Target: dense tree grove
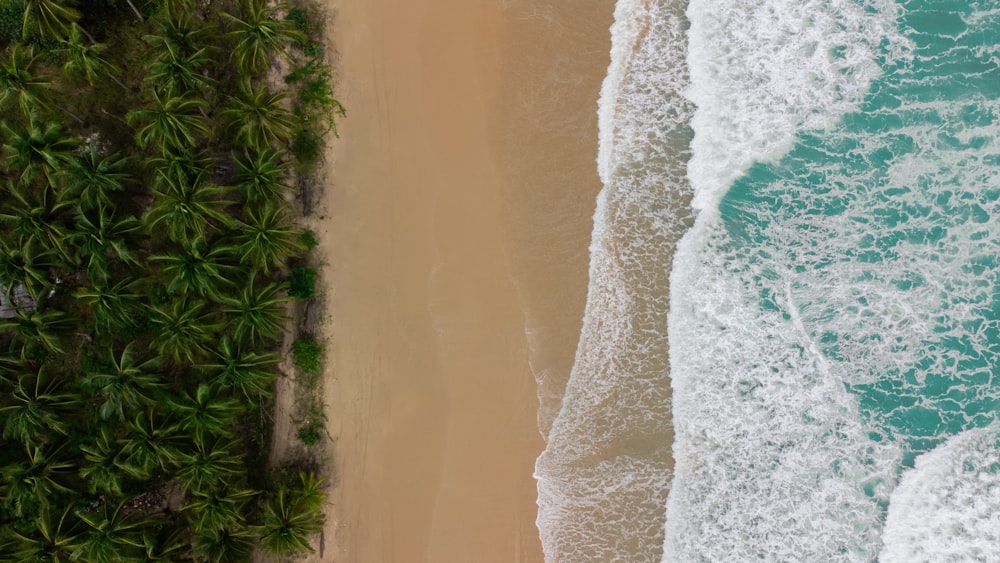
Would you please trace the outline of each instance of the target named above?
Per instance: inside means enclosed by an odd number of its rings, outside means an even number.
[[[319,135],[295,89],[318,87],[305,80],[287,91],[268,78],[277,59],[306,60],[316,55],[307,9],[278,7],[261,0],[0,0],[0,172],[3,181],[0,209],[0,560],[113,562],[148,561],[245,561],[255,547],[278,557],[306,552],[322,521],[322,483],[308,471],[265,472],[266,409],[279,362],[277,352],[284,327],[290,262],[305,252],[300,231],[293,225],[290,188],[300,146],[310,151]]]

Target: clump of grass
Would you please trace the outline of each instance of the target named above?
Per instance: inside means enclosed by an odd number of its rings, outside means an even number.
[[[323,350],[322,346],[313,340],[309,339],[298,339],[292,343],[292,356],[294,365],[307,374],[318,374],[320,365],[320,358]]]
[[[307,164],[314,163],[318,160],[323,148],[322,139],[315,131],[308,127],[303,127],[293,140],[291,149],[293,153],[298,161]]]
[[[308,423],[298,429],[298,437],[303,444],[307,446],[311,446],[319,442],[321,435],[316,426],[311,423]]]
[[[309,15],[306,9],[296,7],[288,10],[288,12],[285,19],[291,22],[297,30],[307,34],[311,31],[311,23]]]
[[[299,266],[294,266],[291,271],[291,275],[289,281],[289,295],[304,300],[312,299],[315,295],[315,285],[314,283],[316,271],[312,269]]]
[[[318,242],[316,238],[314,233],[310,230],[306,229],[307,230],[302,231],[299,238],[299,242],[305,247],[307,251],[312,249],[318,246]]]

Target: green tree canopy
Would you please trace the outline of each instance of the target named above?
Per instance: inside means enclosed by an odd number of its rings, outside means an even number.
[[[92,283],[101,284],[108,282],[111,274],[112,259],[123,263],[138,265],[138,261],[133,254],[126,238],[140,229],[140,222],[132,216],[116,218],[112,210],[100,205],[90,211],[78,210],[75,230],[76,246],[79,250],[88,278]]]
[[[38,58],[31,47],[15,44],[10,49],[9,58],[0,67],[0,108],[7,109],[12,101],[16,100],[19,107],[25,117],[49,107],[47,89],[51,81],[38,74],[37,65]]]
[[[218,328],[211,315],[203,312],[205,302],[174,299],[170,303],[160,306],[150,306],[149,310],[152,321],[159,331],[150,345],[162,355],[171,357],[175,362],[187,361],[191,362],[205,354],[207,345],[213,337]]]
[[[140,410],[154,405],[158,395],[163,389],[163,385],[157,372],[162,362],[159,357],[143,358],[137,357],[134,341],[125,346],[120,355],[109,350],[108,363],[99,363],[81,376],[80,384],[82,388],[93,391],[100,400],[97,412],[101,419],[107,420],[126,421]]]
[[[76,263],[76,253],[67,226],[72,208],[70,203],[59,198],[51,187],[47,186],[35,190],[23,185],[15,185],[9,187],[5,204],[0,207],[0,225],[4,226],[12,239],[18,242],[21,247],[34,245],[59,257],[68,264]]]
[[[35,526],[33,530],[22,532],[12,528],[12,532],[18,541],[18,545],[14,550],[14,556],[18,561],[29,562],[70,563],[73,550],[76,548],[82,529],[82,523],[73,513],[75,505],[70,503],[60,509],[49,508],[40,510],[34,520]]]
[[[234,155],[234,160],[237,166],[236,185],[248,205],[272,204],[279,205],[283,203],[285,194],[291,190],[290,186],[285,183],[289,165],[285,158],[286,152],[269,146],[259,151],[245,149],[242,154]]]
[[[55,446],[44,444],[24,444],[25,455],[21,460],[0,468],[3,476],[2,496],[4,505],[19,517],[30,517],[50,508],[54,499],[57,494],[69,494],[73,492],[71,485],[73,463],[66,459],[64,453],[65,443]]]
[[[102,75],[114,78],[122,73],[120,68],[101,56],[108,48],[108,44],[98,43],[90,43],[83,30],[75,22],[71,26],[68,38],[63,41],[60,50],[66,57],[66,61],[63,65],[63,71],[68,77],[81,78],[91,85],[99,81]]]
[[[144,545],[139,527],[143,522],[128,518],[125,509],[126,501],[113,504],[109,501],[103,501],[96,510],[77,509],[76,515],[86,524],[87,531],[82,535],[73,552],[73,560],[91,563],[139,563],[142,559]]]
[[[235,394],[244,397],[248,403],[257,403],[261,397],[269,396],[272,384],[277,377],[274,368],[281,360],[274,352],[256,352],[257,347],[251,344],[239,345],[227,336],[220,341],[214,360],[204,366],[216,374],[215,381],[224,388],[232,389]]]
[[[246,83],[240,89],[238,95],[230,98],[227,107],[220,112],[227,125],[227,130],[232,136],[237,145],[260,152],[270,146],[289,141],[294,135],[297,129],[297,120],[285,106],[289,95],[283,91],[271,93],[266,85],[254,87]]]
[[[4,122],[1,126],[7,140],[4,145],[8,165],[20,172],[19,179],[22,184],[29,183],[41,174],[49,186],[56,185],[58,174],[65,170],[73,160],[78,144],[73,137],[62,132],[60,125],[53,121],[42,121],[33,111],[26,127],[13,127]]]
[[[164,228],[171,238],[177,243],[195,242],[206,235],[210,228],[218,228],[232,224],[233,220],[224,210],[230,203],[227,198],[230,189],[209,184],[199,178],[189,183],[174,183],[165,181],[165,188],[154,190],[155,198],[153,205],[144,217],[147,228],[152,231],[158,228]]]
[[[218,391],[208,384],[199,384],[192,394],[186,391],[182,392],[178,398],[172,398],[168,400],[168,405],[178,419],[177,428],[191,436],[197,441],[204,443],[208,436],[230,437],[234,435],[234,421],[245,409],[236,399],[222,397]]]
[[[140,301],[143,296],[138,292],[139,280],[124,278],[111,285],[100,280],[88,287],[81,287],[74,292],[75,297],[92,308],[94,315],[94,329],[97,334],[113,334],[122,329],[134,324],[136,312],[141,311]]]
[[[23,16],[23,38],[28,39],[32,34],[36,33],[43,38],[51,38],[62,39],[67,37],[70,33],[71,25],[80,19],[81,13],[75,9],[76,0],[25,0],[25,10]]]
[[[234,285],[232,281],[239,269],[233,264],[237,263],[237,247],[219,242],[209,245],[201,235],[182,242],[178,251],[168,254],[152,256],[149,260],[161,264],[162,270],[168,281],[167,288],[168,292],[179,295],[184,295],[189,293],[215,301],[222,301],[224,292]]]
[[[224,312],[230,316],[230,324],[236,342],[252,345],[262,343],[267,340],[276,338],[284,329],[284,323],[287,319],[284,308],[286,299],[279,295],[280,285],[273,283],[262,284],[253,277],[233,296],[224,298],[222,302]]]
[[[68,166],[65,176],[66,199],[75,199],[80,209],[89,210],[102,206],[109,208],[114,207],[110,194],[122,192],[131,180],[131,176],[127,171],[130,162],[118,153],[106,154],[101,152],[96,142],[89,142]]]
[[[63,382],[46,374],[44,367],[37,370],[25,368],[26,372],[18,377],[0,410],[0,416],[3,420],[3,435],[5,439],[17,440],[25,444],[34,445],[43,444],[52,434],[68,436],[70,432],[70,427],[65,415],[68,409],[79,402],[79,396],[63,391]]]
[[[151,145],[161,150],[171,150],[184,151],[196,147],[204,136],[208,135],[211,130],[207,119],[202,113],[207,107],[207,102],[201,98],[178,96],[161,96],[153,91],[154,102],[151,107],[131,111],[126,116],[129,123],[140,125],[136,131],[136,140],[140,147],[145,148]]]
[[[286,20],[278,19],[275,7],[264,0],[236,0],[237,9],[236,13],[221,12],[229,31],[227,35],[233,43],[233,57],[242,74],[248,75],[256,73],[268,67],[271,55],[280,52],[292,42],[304,42],[305,36]]]
[[[245,211],[246,219],[237,225],[238,239],[243,256],[243,262],[252,267],[260,270],[267,274],[274,268],[283,269],[287,260],[304,249],[300,241],[300,232],[291,226],[281,207],[274,204],[265,204],[257,208],[247,208]]]

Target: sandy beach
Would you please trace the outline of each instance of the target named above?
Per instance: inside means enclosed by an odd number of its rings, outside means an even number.
[[[596,97],[607,59],[607,34],[612,2],[604,0],[592,8],[604,18],[587,22],[593,29],[571,31],[577,39],[595,34],[588,53],[572,45],[543,45],[558,40],[558,14],[533,20],[515,6],[462,0],[329,0],[327,37],[336,71],[338,96],[349,111],[326,160],[325,191],[312,220],[320,240],[324,309],[322,336],[327,342],[325,391],[331,441],[326,444],[332,506],[315,561],[376,562],[542,562],[536,522],[534,463],[544,444],[539,428],[536,373],[557,393],[572,364],[586,292],[587,248],[596,191]],[[538,53],[563,48],[563,63]],[[554,165],[540,157],[550,150]]]

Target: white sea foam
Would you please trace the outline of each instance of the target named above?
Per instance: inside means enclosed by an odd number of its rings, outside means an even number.
[[[664,509],[670,478],[670,412],[666,334],[667,286],[671,247],[683,231],[689,193],[684,177],[691,108],[678,92],[685,86],[683,8],[671,0],[620,0],[616,10],[611,67],[600,100],[601,151],[599,165],[604,184],[594,218],[587,306],[576,358],[558,416],[552,424],[547,447],[536,463],[539,497],[538,525],[547,562],[658,561],[662,544]]]
[[[874,561],[879,554],[885,506],[904,513],[909,492],[893,492],[898,469],[912,445],[947,432],[988,424],[996,417],[992,365],[997,355],[995,302],[1000,286],[997,270],[1000,210],[997,193],[1000,145],[994,131],[1000,108],[994,101],[961,91],[962,103],[946,99],[934,80],[903,66],[879,83],[885,106],[869,105],[864,116],[847,116],[832,127],[830,108],[851,109],[852,103],[821,106],[816,121],[785,122],[796,139],[795,150],[744,177],[719,211],[714,198],[679,245],[671,284],[670,343],[675,425],[675,476],[668,503],[664,561]],[[741,170],[710,170],[704,161],[691,179],[716,181],[720,198]],[[696,121],[692,163],[700,157],[699,134],[722,140],[717,123]],[[887,530],[884,559],[891,543],[906,543]],[[928,539],[921,546],[948,544]],[[718,89],[723,97],[736,86]]]
[[[692,82],[687,94],[697,107],[693,122],[695,133],[688,173],[695,195],[693,206],[699,210],[714,208],[734,180],[743,174],[752,163],[778,158],[790,147],[798,131],[828,127],[846,112],[856,108],[872,79],[879,74],[878,53],[882,41],[891,41],[893,56],[904,56],[907,45],[894,30],[896,8],[887,0],[757,0],[734,2],[727,0],[691,0],[687,12],[690,23],[688,59]]]
[[[670,342],[674,397],[676,474],[668,506],[666,561],[743,560],[761,556],[769,560],[874,561],[880,541],[881,516],[906,444],[956,427],[967,428],[993,421],[997,390],[991,385],[990,358],[995,358],[995,314],[990,304],[1000,288],[995,266],[1000,232],[1000,206],[995,195],[1000,142],[953,127],[953,137],[941,138],[934,118],[926,125],[890,128],[883,133],[829,133],[825,145],[853,147],[846,158],[810,156],[807,162],[792,160],[768,182],[751,185],[756,195],[776,197],[740,207],[749,233],[740,243],[721,221],[704,214],[678,247],[671,287]],[[954,105],[939,103],[932,109],[943,122],[957,122]],[[855,398],[869,387],[875,395],[863,415]],[[859,160],[854,173],[844,170],[846,160]],[[978,139],[967,145],[953,139]],[[875,161],[891,158],[884,168]]]
[[[671,288],[670,334],[675,433],[675,477],[668,503],[664,561],[869,561],[877,544],[879,504],[885,502],[899,453],[894,447],[872,440],[858,413],[857,406],[803,328],[801,316],[790,294],[776,296],[782,311],[761,310],[758,296],[742,281],[747,272],[734,270],[730,257],[706,251],[726,239],[716,223],[699,222],[679,245]]]
[[[894,14],[846,0],[833,2],[773,0],[734,3],[710,0],[692,0],[686,13],[691,21],[689,62],[692,83],[686,94],[698,107],[692,122],[695,132],[688,172],[701,216],[679,245],[672,280],[669,325],[675,430],[675,476],[667,508],[663,561],[743,561],[747,560],[870,561],[878,544],[880,507],[886,502],[900,450],[886,442],[874,439],[840,373],[826,361],[810,322],[814,320],[795,281],[751,262],[758,258],[727,254],[728,238],[716,207],[727,190],[754,162],[774,160],[786,153],[800,132],[831,127],[843,114],[856,108],[878,71],[876,48],[892,34]],[[760,308],[761,288],[747,281],[761,275],[774,281],[773,309]]]
[[[998,427],[994,426],[971,430],[950,439],[931,451],[917,458],[914,468],[906,471],[891,497],[884,535],[884,546],[879,558],[882,563],[908,563],[966,561],[995,561],[1000,540],[1000,448],[998,444]]]

